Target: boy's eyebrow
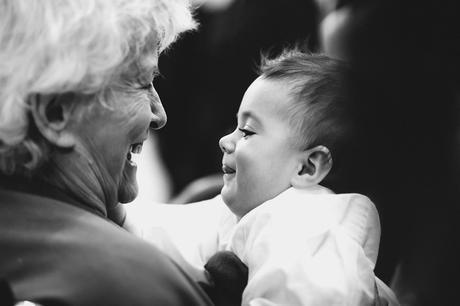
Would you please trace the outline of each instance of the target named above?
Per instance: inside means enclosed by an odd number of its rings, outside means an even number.
[[[237,120],[240,115],[242,120],[247,120],[249,118],[253,119],[253,120],[257,122],[255,123],[261,125],[261,123],[262,121],[258,118],[259,117],[252,112],[250,111],[244,111],[244,112],[236,114]]]

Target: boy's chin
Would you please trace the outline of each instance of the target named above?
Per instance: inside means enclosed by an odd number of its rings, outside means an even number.
[[[229,209],[238,219],[238,220],[247,212],[242,212],[242,208],[241,205],[238,205],[238,202],[236,198],[229,193],[226,193],[223,188],[221,194],[223,201]]]
[[[224,185],[222,189],[221,190],[221,195],[224,202],[228,207],[232,206],[235,201],[234,197],[230,189],[227,185]]]

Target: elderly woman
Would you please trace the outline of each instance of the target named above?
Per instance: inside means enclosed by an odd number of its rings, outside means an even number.
[[[211,302],[201,289],[175,264],[156,249],[124,231],[108,219],[108,212],[120,202],[129,202],[137,196],[136,165],[131,159],[132,154],[139,154],[151,128],[160,128],[166,123],[166,115],[151,80],[158,72],[157,64],[158,56],[181,32],[194,25],[186,3],[174,0],[0,0],[0,278],[7,281],[16,299],[63,305],[207,305]]]

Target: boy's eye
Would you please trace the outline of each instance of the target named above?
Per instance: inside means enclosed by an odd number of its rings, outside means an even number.
[[[242,133],[244,138],[248,138],[247,137],[255,134],[256,133],[243,128],[239,128],[238,130]]]

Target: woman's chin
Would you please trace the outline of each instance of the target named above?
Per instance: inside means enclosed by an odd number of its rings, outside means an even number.
[[[138,191],[137,184],[130,184],[130,186],[126,186],[126,185],[122,188],[119,189],[118,194],[118,199],[119,203],[127,203],[131,202],[137,197],[138,193]]]
[[[123,203],[128,203],[133,201],[137,197],[138,193],[138,186],[136,177],[137,167],[130,164],[126,164],[123,170],[123,175],[118,190],[118,202]]]

